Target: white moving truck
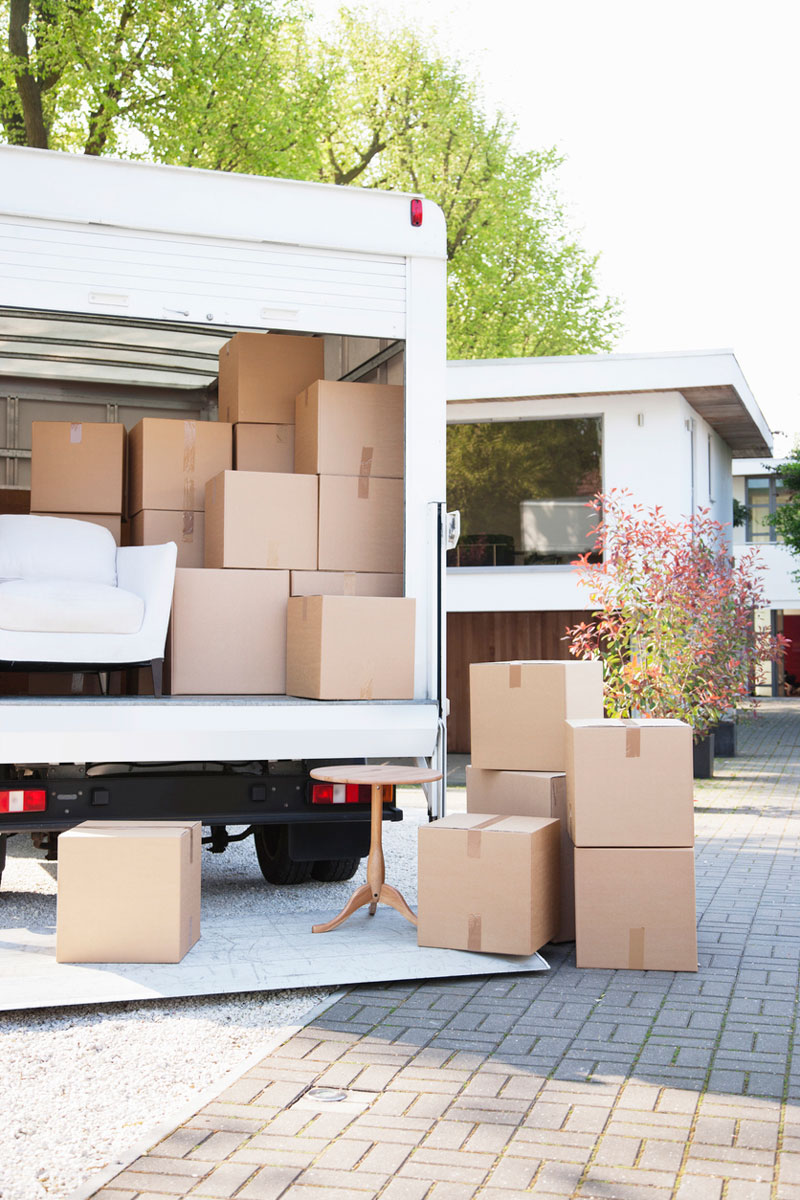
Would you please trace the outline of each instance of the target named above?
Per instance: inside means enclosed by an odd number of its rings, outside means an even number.
[[[308,769],[323,762],[410,758],[444,767],[443,573],[445,530],[445,227],[438,207],[410,196],[1,147],[0,166],[0,486],[5,496],[28,486],[31,420],[122,421],[130,427],[145,415],[215,419],[216,351],[237,331],[293,332],[325,338],[326,378],[402,382],[405,389],[404,594],[416,600],[415,698],[408,701],[312,701],[283,696],[0,696],[0,872],[9,834],[48,830],[49,837],[85,819],[187,819],[203,821],[212,850],[224,850],[232,826],[254,834],[261,869],[272,882],[348,878],[369,846],[369,804],[312,804]],[[428,792],[431,816],[444,812],[443,784]],[[386,819],[399,819],[401,811],[387,804]]]

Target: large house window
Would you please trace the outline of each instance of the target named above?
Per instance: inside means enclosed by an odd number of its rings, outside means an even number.
[[[747,511],[745,531],[746,541],[750,543],[763,544],[774,542],[783,542],[783,538],[770,523],[770,518],[781,504],[785,503],[789,497],[787,490],[781,487],[775,476],[745,477],[745,504]]]
[[[447,507],[461,511],[461,537],[458,547],[448,553],[448,565],[458,567],[528,566],[569,563],[593,547],[589,532],[597,522],[597,515],[586,503],[602,489],[601,454],[601,418],[585,418],[490,422],[450,425],[447,432]]]

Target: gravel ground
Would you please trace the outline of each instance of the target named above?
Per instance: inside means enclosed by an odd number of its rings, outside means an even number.
[[[249,1058],[282,1042],[334,989],[311,989],[32,1011],[0,1014],[0,1093],[4,1118],[0,1126],[0,1197],[4,1200],[64,1200],[86,1177],[121,1157],[173,1112],[187,1107],[227,1071],[243,1067]],[[203,855],[203,912],[221,912],[324,911],[342,906],[354,887],[365,880],[365,862],[355,880],[337,884],[312,883],[295,888],[272,888],[261,877],[251,840],[231,845],[225,855]],[[11,838],[0,896],[0,927],[19,928],[30,922],[55,921],[56,864],[45,862],[26,835]],[[404,822],[385,827],[384,847],[392,878],[413,905],[416,894],[416,828],[426,818],[422,793],[416,789],[403,794]],[[451,810],[459,808],[458,793],[448,792]]]

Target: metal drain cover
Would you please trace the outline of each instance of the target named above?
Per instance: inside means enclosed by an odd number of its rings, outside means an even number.
[[[346,1091],[328,1087],[312,1087],[304,1094],[309,1098],[318,1101],[328,1103],[340,1102],[348,1099],[348,1094]]]

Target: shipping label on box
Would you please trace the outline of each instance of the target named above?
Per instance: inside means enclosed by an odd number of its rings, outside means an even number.
[[[574,846],[568,832],[566,778],[563,773],[545,772],[486,770],[467,765],[466,772],[466,800],[467,812],[525,816],[558,819],[560,835],[560,887],[557,931],[550,940],[554,942],[575,941],[574,896]]]
[[[232,467],[232,425],[205,421],[144,418],[129,432],[129,498],[128,511],[131,516],[144,509],[190,512],[203,510],[205,486],[209,479]]]
[[[120,822],[87,822],[59,835],[59,852],[56,954],[58,962],[109,962],[174,963],[180,961],[200,936],[201,853],[200,823]]]
[[[37,513],[122,514],[124,502],[125,456],[126,433],[122,423],[80,422],[53,422],[33,421],[32,426],[31,478],[31,511]]]
[[[404,484],[402,480],[364,477],[359,478],[321,475],[319,479],[319,569],[325,571],[403,573],[403,558]]]
[[[171,541],[177,544],[177,567],[202,567],[204,563],[204,513],[199,511],[156,510],[141,510],[130,521],[130,544],[135,546],[158,545]]]
[[[217,568],[268,569],[315,569],[317,557],[318,484],[316,476],[260,472],[225,471],[206,486],[205,505],[205,567]]]
[[[556,933],[559,887],[559,821],[552,819],[467,813],[452,815],[419,828],[418,840],[418,945],[528,956],[538,951]]]
[[[400,386],[319,380],[297,396],[296,409],[295,469],[299,472],[360,477],[402,478],[404,471],[404,390]]]
[[[292,571],[290,589],[292,596],[330,595],[344,595],[401,597],[403,593],[403,578],[402,574],[381,573],[315,571]]]
[[[286,623],[289,583],[289,572],[277,570],[244,570],[178,569],[175,576],[172,615],[167,650],[170,693],[174,695],[267,695],[284,694],[286,690]]]
[[[521,771],[529,770],[563,772],[566,767],[566,720],[570,718],[603,718],[602,664],[598,661],[533,661],[473,663],[470,667],[471,763],[480,768]]]
[[[219,350],[219,420],[228,422],[284,424],[294,424],[296,396],[314,381],[324,377],[324,339],[320,337],[256,333],[238,333]]]
[[[676,720],[584,720],[567,721],[567,793],[569,830],[575,845],[586,847],[691,847],[694,843],[692,734],[691,726]]]
[[[687,848],[578,848],[575,852],[576,962],[578,967],[643,970],[698,971],[697,947],[694,850]]]
[[[234,426],[234,469],[248,471],[263,471],[283,473],[295,473],[295,425],[239,423]]]
[[[335,596],[290,597],[288,609],[287,670],[287,694],[315,699],[344,700],[413,699],[414,688],[415,600],[410,598]]]

